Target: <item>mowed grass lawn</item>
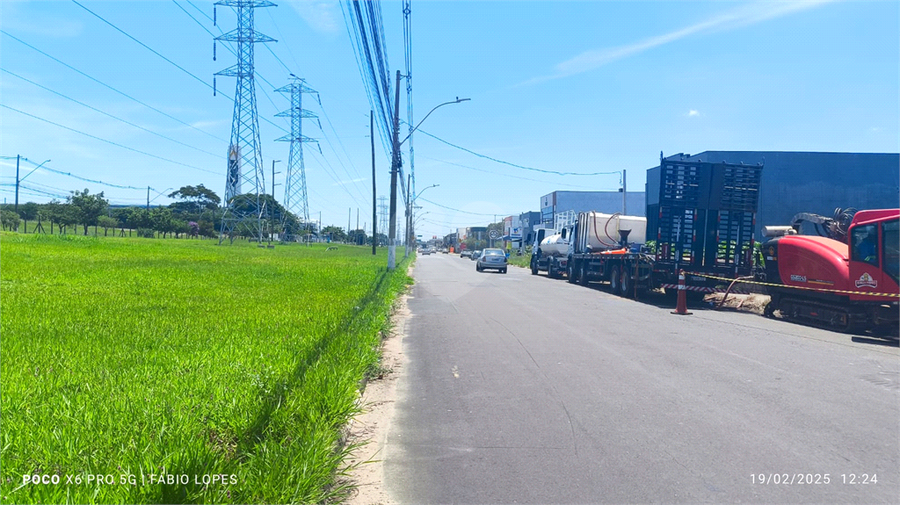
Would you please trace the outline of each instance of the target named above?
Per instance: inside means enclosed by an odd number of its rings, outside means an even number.
[[[215,241],[42,236],[0,233],[0,501],[6,503],[152,503],[207,502],[252,503],[320,502],[341,495],[341,429],[355,410],[361,378],[377,368],[380,333],[386,327],[391,303],[410,281],[403,264],[391,274],[386,271],[386,251],[339,245],[336,251],[325,251],[325,245],[288,245],[264,250],[246,242],[217,246]],[[52,483],[22,485],[27,474]]]

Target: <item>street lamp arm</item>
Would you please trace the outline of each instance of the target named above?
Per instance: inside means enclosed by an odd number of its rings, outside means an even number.
[[[168,188],[168,189],[161,191],[152,190],[156,193],[156,196],[147,203],[151,203],[161,196],[167,191],[168,191],[175,188]]]
[[[470,98],[464,98],[460,99],[458,96],[456,100],[443,103],[436,106],[423,117],[419,122],[409,133],[398,145],[402,145],[419,127],[435,110],[441,107],[446,105],[459,103],[471,100]]]
[[[36,167],[23,177],[19,178],[19,183],[25,179],[46,163],[52,161],[49,159],[45,161],[36,166]]]
[[[434,184],[423,189],[413,198],[411,203],[413,203],[414,204],[418,197],[428,189],[441,186],[438,184]]]

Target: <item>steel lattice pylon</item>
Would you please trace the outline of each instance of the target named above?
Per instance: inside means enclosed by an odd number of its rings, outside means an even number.
[[[275,140],[280,141],[291,142],[289,158],[287,168],[283,208],[302,219],[302,226],[308,226],[309,220],[309,211],[303,152],[303,142],[319,142],[315,139],[302,135],[302,119],[314,119],[318,120],[318,116],[308,110],[302,109],[302,93],[315,93],[318,99],[318,92],[306,86],[305,80],[292,75],[292,82],[276,91],[290,94],[291,108],[279,113],[275,117],[291,117],[291,133]],[[288,222],[284,221],[283,240],[294,240],[298,230],[289,229]]]
[[[237,64],[216,74],[237,77],[231,138],[228,150],[228,166],[220,242],[228,236],[232,242],[235,235],[247,233],[261,242],[263,237],[263,221],[265,217],[265,200],[260,197],[265,194],[265,186],[256,102],[254,71],[254,43],[276,41],[254,30],[254,8],[276,6],[267,0],[222,0],[214,4],[233,7],[237,15],[237,28],[216,38],[217,41],[236,42]]]

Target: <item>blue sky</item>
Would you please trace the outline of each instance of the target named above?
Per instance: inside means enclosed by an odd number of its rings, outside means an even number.
[[[439,109],[420,127],[423,131],[485,156],[544,170],[582,173],[628,171],[628,189],[642,190],[647,169],[658,162],[659,153],[743,150],[898,152],[900,118],[898,55],[900,3],[893,1],[773,2],[412,1],[413,98],[417,121],[435,105],[463,96],[472,100]],[[59,171],[116,185],[163,190],[201,183],[223,195],[233,102],[209,89],[214,73],[234,64],[234,57],[220,44],[215,62],[212,56],[212,2],[195,0],[145,2],[85,1],[81,4],[194,75],[199,81],[70,1],[1,2],[0,11],[0,156],[21,155]],[[259,76],[257,97],[266,185],[271,186],[271,160],[279,159],[277,183],[281,184],[290,144],[273,140],[283,135],[288,123],[273,115],[289,106],[285,96],[272,90],[287,83],[289,69],[321,93],[322,107],[310,99],[303,104],[321,117],[322,130],[313,122],[305,122],[303,134],[320,139],[323,154],[307,145],[306,165],[311,217],[344,227],[360,208],[360,225],[371,225],[371,157],[368,130],[369,105],[338,1],[275,1],[279,6],[256,10],[257,30],[279,40],[255,51]],[[539,197],[555,190],[617,190],[620,176],[560,176],[519,169],[482,158],[418,133],[414,138],[417,188],[440,184],[422,195],[418,232],[427,237],[446,234],[458,226],[483,225],[498,216],[539,209]],[[26,179],[20,201],[45,201],[74,189],[103,190],[113,203],[142,204],[147,190],[125,189],[85,181],[39,169]],[[401,2],[382,2],[391,74],[404,68]],[[378,195],[388,196],[389,159],[378,139],[376,157]],[[13,202],[14,160],[0,160],[0,197]],[[231,30],[236,20],[228,8],[218,7],[219,28]],[[233,97],[234,79],[218,77],[218,91]],[[26,43],[90,76],[94,81],[21,43]],[[154,204],[171,202],[153,192]],[[404,87],[400,110],[406,111]],[[23,175],[35,165],[22,164]]]

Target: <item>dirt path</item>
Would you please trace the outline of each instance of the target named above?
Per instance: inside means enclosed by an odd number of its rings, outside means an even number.
[[[351,465],[358,465],[349,473],[349,479],[356,488],[344,502],[349,505],[392,505],[396,502],[391,500],[383,486],[384,476],[382,459],[385,453],[388,435],[394,416],[397,393],[397,383],[406,361],[403,351],[403,340],[406,335],[410,314],[407,303],[408,295],[402,295],[398,301],[396,310],[392,317],[392,331],[382,342],[382,366],[386,371],[379,379],[368,381],[361,402],[364,411],[354,419],[349,430],[349,443],[364,444],[353,453],[348,462]]]

